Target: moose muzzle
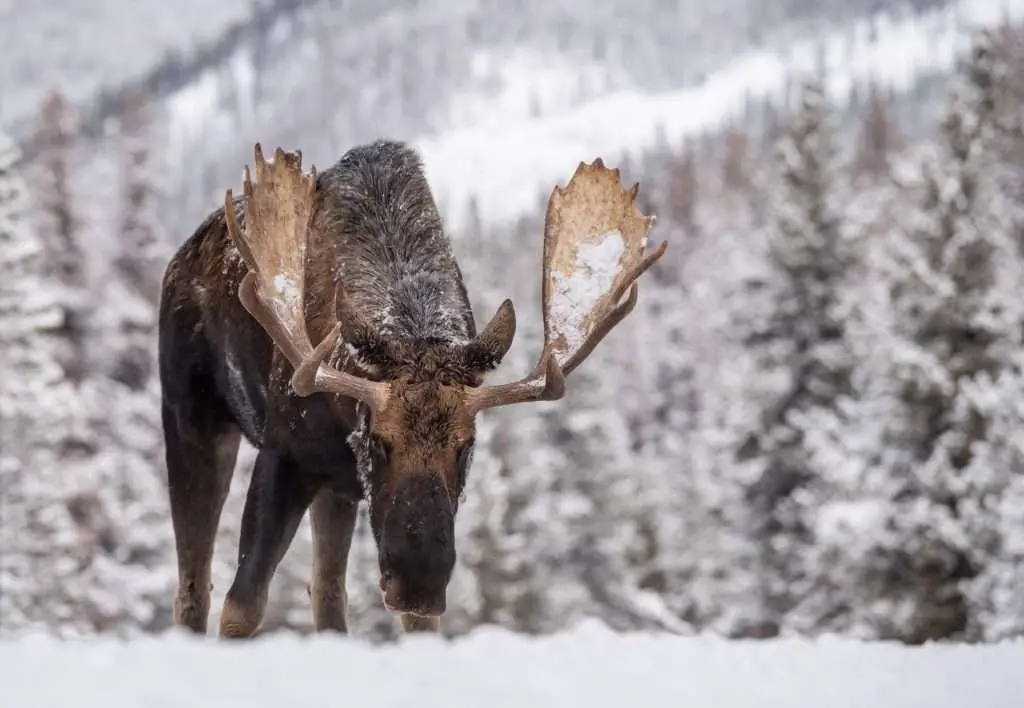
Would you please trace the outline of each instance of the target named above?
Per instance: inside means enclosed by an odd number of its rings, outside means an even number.
[[[403,482],[392,499],[384,520],[379,549],[380,583],[385,607],[392,612],[422,616],[441,616],[446,608],[446,590],[454,568],[456,557],[454,541],[454,508],[443,481],[438,477],[424,474],[410,477]]]

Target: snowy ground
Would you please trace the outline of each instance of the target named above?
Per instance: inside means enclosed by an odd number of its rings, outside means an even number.
[[[1000,645],[907,647],[836,640],[733,642],[710,638],[617,636],[596,625],[585,625],[572,634],[532,639],[489,628],[452,643],[436,638],[406,638],[401,644],[370,647],[360,642],[320,637],[309,639],[277,635],[248,643],[224,644],[179,636],[134,641],[88,640],[62,643],[40,637],[0,643],[0,703],[11,708],[146,708],[336,706],[480,708],[545,708],[653,706],[660,708],[1007,708],[1020,705],[1024,686],[1024,641]]]

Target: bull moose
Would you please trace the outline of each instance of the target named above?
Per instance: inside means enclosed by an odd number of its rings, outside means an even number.
[[[383,603],[407,631],[438,631],[455,562],[454,522],[474,451],[475,415],[486,408],[562,398],[567,377],[637,304],[637,278],[665,253],[667,242],[645,255],[647,236],[655,217],[640,214],[635,204],[639,184],[628,190],[600,159],[579,166],[566,188],[555,187],[548,204],[544,234],[542,289],[545,342],[534,371],[519,381],[494,385],[483,383],[509,350],[517,327],[513,304],[507,299],[478,333],[464,283],[417,153],[401,142],[383,140],[353,148],[324,172],[303,171],[301,153],[277,149],[269,162],[255,144],[255,183],[245,167],[242,198],[227,191],[224,206],[211,213],[169,261],[163,280],[159,324],[159,360],[169,493],[179,573],[174,606],[175,624],[205,634],[210,610],[211,566],[215,536],[243,434],[258,450],[243,510],[237,570],[223,605],[219,631],[221,637],[251,637],[264,616],[270,581],[308,508],[315,552],[309,590],[315,629],[347,632],[345,573],[360,500],[366,499],[377,550]]]

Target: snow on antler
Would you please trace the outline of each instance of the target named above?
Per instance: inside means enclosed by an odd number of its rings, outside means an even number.
[[[620,260],[625,250],[625,244],[620,231],[614,229],[598,236],[593,242],[581,244],[576,251],[576,257],[569,272],[555,271],[551,274],[554,292],[549,313],[555,341],[564,342],[565,346],[556,348],[555,352],[561,365],[565,363],[571,353],[577,351],[585,340],[587,316],[602,295],[610,292],[620,265]]]

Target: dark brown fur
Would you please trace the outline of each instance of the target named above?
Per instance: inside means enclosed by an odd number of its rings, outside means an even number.
[[[330,356],[330,364],[374,379],[392,381],[392,401],[373,421],[352,400],[323,393],[299,399],[288,387],[292,368],[238,299],[238,286],[248,269],[228,235],[223,208],[212,213],[171,260],[164,279],[160,318],[160,366],[171,507],[180,569],[174,620],[180,625],[205,633],[209,611],[210,568],[214,538],[242,434],[259,450],[243,513],[238,569],[220,620],[222,636],[252,636],[262,619],[270,580],[306,510],[310,508],[315,556],[310,592],[316,628],[346,631],[344,575],[359,499],[368,498],[373,531],[380,553],[382,579],[408,630],[436,630],[454,560],[453,522],[472,453],[474,422],[458,395],[461,386],[478,386],[505,354],[512,338],[485,332],[478,337],[463,282],[416,154],[399,143],[380,142],[354,149],[318,177],[308,248],[305,309],[311,341],[320,342],[336,320],[335,284],[345,289],[344,343]],[[238,219],[244,219],[241,197],[233,201]]]

